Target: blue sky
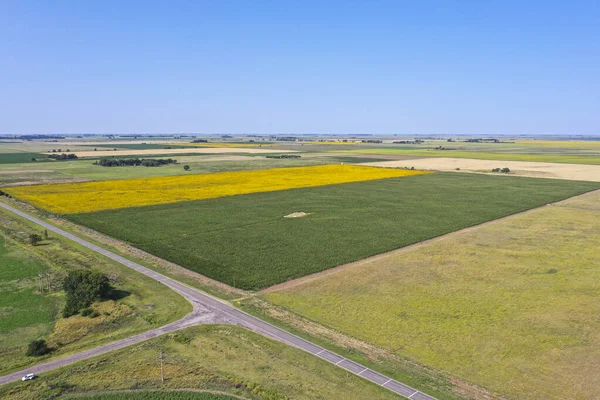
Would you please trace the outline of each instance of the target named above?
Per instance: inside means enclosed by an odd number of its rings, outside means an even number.
[[[480,134],[600,134],[600,1],[485,1],[473,0],[349,1],[52,1],[0,0],[0,133],[134,133],[185,132],[279,133]]]

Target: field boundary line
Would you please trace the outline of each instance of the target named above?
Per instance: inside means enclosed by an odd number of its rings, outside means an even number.
[[[300,286],[327,276],[336,274],[344,271],[348,269],[359,267],[367,263],[375,262],[387,256],[399,254],[428,245],[428,244],[450,239],[454,235],[466,233],[488,225],[492,225],[508,219],[535,212],[543,207],[552,206],[562,206],[562,203],[584,196],[588,196],[596,192],[600,192],[600,189],[594,189],[587,192],[552,203],[550,203],[495,219],[441,235],[386,252],[381,253],[355,261],[334,267],[308,275],[270,286],[255,293],[258,294],[263,294],[285,290]]]

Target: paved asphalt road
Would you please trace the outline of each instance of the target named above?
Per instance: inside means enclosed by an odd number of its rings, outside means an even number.
[[[0,377],[0,384],[17,380],[29,373],[39,374],[81,360],[117,349],[158,336],[162,334],[193,325],[210,322],[236,324],[268,337],[308,352],[352,373],[412,400],[437,400],[432,397],[312,343],[241,311],[215,298],[122,257],[19,210],[0,202],[0,206],[49,230],[54,232],[126,266],[155,279],[169,287],[184,297],[193,304],[194,311],[183,319],[154,330],[137,335],[93,349],[42,364],[8,375]],[[344,398],[342,393],[339,398]]]

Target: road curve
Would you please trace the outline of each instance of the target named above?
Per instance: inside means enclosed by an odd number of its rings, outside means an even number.
[[[28,373],[42,373],[81,360],[124,347],[172,331],[201,323],[198,314],[199,310],[208,310],[223,317],[225,322],[241,326],[275,340],[305,351],[402,396],[414,400],[436,400],[435,398],[332,352],[237,309],[226,303],[196,289],[188,286],[129,260],[17,209],[0,201],[1,207],[58,234],[126,266],[157,280],[181,295],[193,304],[195,310],[186,317],[163,327],[93,349],[42,364],[4,376],[0,377],[0,385],[16,380]]]

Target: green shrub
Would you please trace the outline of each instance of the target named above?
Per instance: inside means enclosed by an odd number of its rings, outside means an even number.
[[[89,307],[81,310],[80,313],[83,316],[89,316],[95,311],[91,308]]]
[[[26,354],[28,356],[42,356],[51,352],[53,350],[52,349],[48,347],[46,342],[42,339],[43,340],[35,340],[31,342],[28,346]]]

